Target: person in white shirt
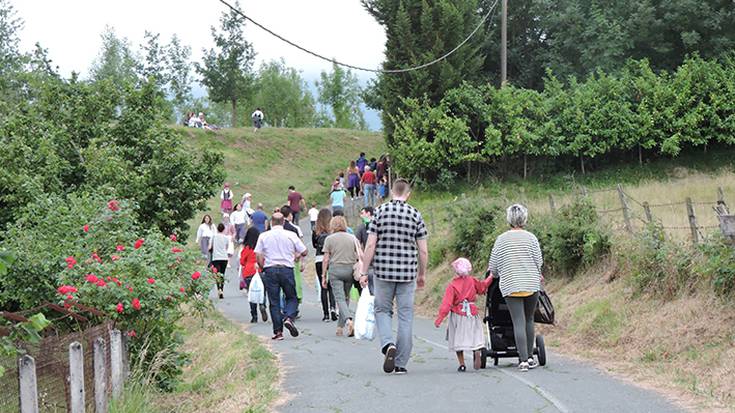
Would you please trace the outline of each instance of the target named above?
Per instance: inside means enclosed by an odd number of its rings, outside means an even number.
[[[252,113],[251,118],[253,122],[254,128],[254,132],[257,132],[262,126],[262,124],[264,119],[264,115],[260,108],[258,108]]]
[[[310,221],[311,226],[311,230],[314,231],[319,212],[317,208],[317,204],[316,203],[312,203],[311,209],[308,210],[308,213]]]
[[[247,228],[248,224],[247,216],[243,209],[242,204],[237,204],[235,207],[235,211],[233,211],[230,217],[230,221],[235,227],[235,240],[238,244],[242,244],[245,236],[245,232]]]
[[[263,270],[262,278],[271,304],[270,309],[274,335],[272,340],[283,340],[283,328],[288,329],[292,337],[296,337],[299,333],[294,323],[298,308],[298,301],[294,273],[294,266],[295,260],[307,256],[307,248],[296,233],[284,229],[284,215],[276,211],[271,217],[272,229],[261,234],[255,248],[258,264]],[[285,321],[281,311],[280,298],[281,290],[285,297]]]
[[[203,258],[210,262],[211,259],[210,254],[211,244],[214,234],[214,226],[210,215],[205,215],[202,220],[200,225],[197,231],[196,241],[200,248]]]
[[[246,192],[243,196],[241,200],[242,208],[246,213],[253,208],[251,206],[252,198],[252,194],[248,192]]]

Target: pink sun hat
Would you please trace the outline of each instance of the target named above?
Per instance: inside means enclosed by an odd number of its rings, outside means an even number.
[[[451,265],[457,275],[463,276],[467,276],[471,274],[472,270],[472,264],[468,259],[464,258],[459,258],[451,263]]]

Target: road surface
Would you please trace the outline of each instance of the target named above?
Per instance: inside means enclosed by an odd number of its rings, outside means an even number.
[[[323,412],[453,412],[472,411],[559,412],[678,412],[682,410],[659,395],[613,378],[593,367],[550,352],[547,366],[521,374],[509,359],[501,360],[500,365],[477,371],[472,370],[470,353],[466,354],[468,371],[458,374],[455,355],[447,350],[444,327],[435,329],[431,320],[421,318],[415,319],[413,356],[407,368],[409,374],[400,376],[383,373],[378,341],[370,342],[335,336],[336,322],[321,322],[321,310],[314,288],[304,285],[304,302],[300,308],[302,317],[296,324],[301,334],[294,339],[284,330],[285,340],[272,343],[272,350],[280,355],[284,378],[282,392],[286,401],[274,409],[284,413]],[[247,299],[239,290],[234,264],[226,275],[229,281],[225,288],[225,299],[216,301],[216,307],[232,320],[249,325],[249,331],[268,340],[272,334],[271,322],[251,324]],[[302,228],[310,241],[308,221]]]

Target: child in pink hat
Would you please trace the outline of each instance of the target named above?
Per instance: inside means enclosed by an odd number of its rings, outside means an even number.
[[[455,351],[460,365],[457,371],[462,372],[466,371],[464,359],[464,351],[472,351],[474,359],[473,365],[476,370],[481,367],[481,350],[485,344],[482,321],[479,315],[475,302],[477,294],[485,294],[493,278],[489,277],[482,282],[471,276],[472,266],[469,260],[465,258],[458,258],[451,264],[456,274],[447,287],[438,315],[435,321],[435,325],[438,329],[445,317],[449,314],[447,337],[450,351]]]

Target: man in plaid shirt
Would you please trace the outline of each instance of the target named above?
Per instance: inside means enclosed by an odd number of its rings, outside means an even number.
[[[410,185],[405,179],[399,179],[394,182],[392,189],[392,200],[378,208],[368,228],[368,238],[364,254],[360,282],[364,288],[368,282],[368,269],[372,261],[374,272],[375,314],[377,327],[381,340],[382,351],[385,357],[383,367],[385,373],[405,374],[412,347],[412,332],[415,290],[424,286],[428,257],[427,238],[428,234],[421,214],[413,207],[406,202],[410,195]],[[398,315],[397,338],[394,342],[392,330],[392,312],[395,299]]]

